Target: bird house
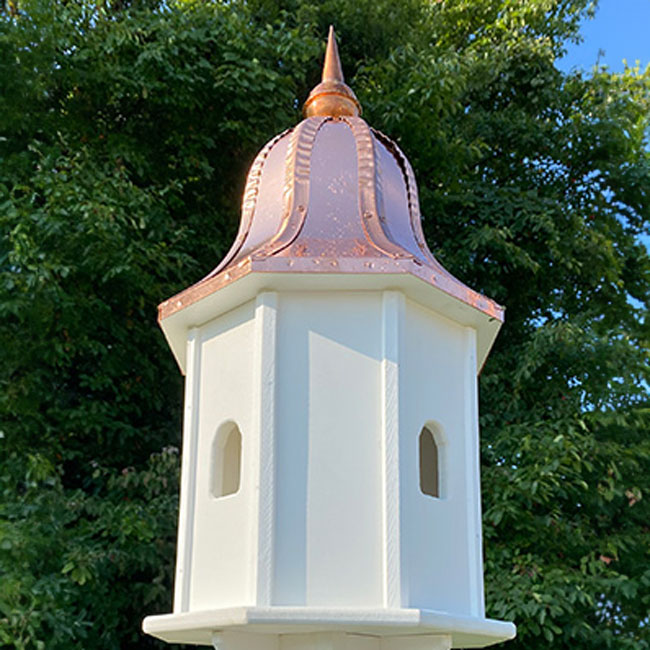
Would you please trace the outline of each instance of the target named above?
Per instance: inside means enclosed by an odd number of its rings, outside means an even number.
[[[423,236],[416,183],[410,164],[396,143],[364,122],[358,100],[344,81],[334,38],[330,31],[322,80],[305,102],[305,120],[271,140],[256,157],[247,178],[239,234],[224,261],[204,279],[159,306],[160,324],[186,379],[179,530],[173,613],[145,618],[144,631],[169,642],[210,645],[227,650],[301,650],[315,646],[340,650],[445,650],[452,647],[482,647],[514,637],[514,624],[484,618],[477,396],[477,377],[503,321],[503,308],[457,281],[431,254]]]

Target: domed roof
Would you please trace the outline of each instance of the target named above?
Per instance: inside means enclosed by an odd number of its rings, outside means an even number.
[[[200,282],[160,305],[159,311],[161,320],[250,273],[351,274],[409,274],[499,321],[503,321],[503,308],[493,301],[470,289],[443,268],[428,249],[422,230],[417,187],[411,165],[396,143],[367,124],[360,116],[360,106],[354,94],[344,82],[334,35],[330,29],[322,82],[312,92],[305,105],[305,120],[272,139],[258,154],[249,172],[244,194],[239,232],[231,249],[222,262]]]

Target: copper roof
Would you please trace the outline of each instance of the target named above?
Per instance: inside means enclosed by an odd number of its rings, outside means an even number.
[[[203,279],[159,306],[159,320],[164,319],[250,273],[333,274],[410,274],[498,321],[503,321],[503,307],[467,287],[442,267],[429,250],[423,234],[416,181],[408,160],[394,141],[372,128],[360,117],[360,104],[344,82],[334,34],[330,31],[323,80],[312,92],[305,105],[306,119],[273,139],[259,152],[249,172],[243,199],[240,228],[233,246],[222,262]]]

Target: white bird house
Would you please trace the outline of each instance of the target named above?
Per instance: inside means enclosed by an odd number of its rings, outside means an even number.
[[[252,165],[245,190],[240,231],[227,258],[203,280],[160,305],[160,324],[186,378],[180,515],[173,613],[145,618],[144,631],[169,642],[209,645],[225,650],[303,650],[314,647],[335,650],[446,650],[452,647],[482,647],[514,637],[514,624],[484,618],[477,397],[477,377],[503,320],[503,308],[460,283],[435,260],[423,238],[416,183],[409,162],[396,144],[361,120],[359,102],[343,80],[335,41],[331,31],[322,80],[305,104],[305,120],[267,143]]]

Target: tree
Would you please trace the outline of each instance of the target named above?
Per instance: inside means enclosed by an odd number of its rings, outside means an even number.
[[[488,614],[517,621],[520,638],[507,647],[649,648],[650,567],[647,492],[650,488],[648,372],[650,260],[639,238],[650,222],[650,169],[647,145],[650,72],[562,74],[554,63],[590,8],[588,0],[487,0],[374,2],[250,0],[246,2],[106,2],[25,0],[7,4],[0,21],[0,416],[0,643],[6,648],[100,648],[163,647],[138,632],[143,613],[169,610],[175,542],[181,379],[155,322],[155,305],[213,269],[234,237],[245,174],[254,154],[270,137],[299,120],[299,107],[318,78],[325,27],[336,24],[346,73],[372,125],[397,138],[416,169],[429,245],[456,276],[507,306],[507,322],[481,378],[482,454]]]

